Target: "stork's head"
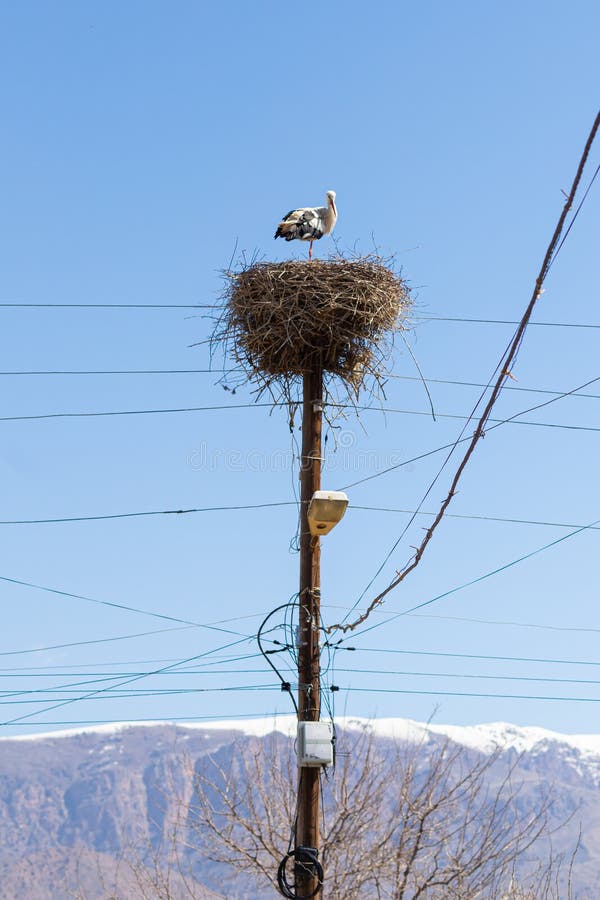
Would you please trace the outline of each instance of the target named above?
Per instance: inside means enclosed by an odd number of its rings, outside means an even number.
[[[336,192],[332,190],[326,191],[326,198],[328,205],[334,212],[337,217],[337,211],[335,202],[336,196]]]

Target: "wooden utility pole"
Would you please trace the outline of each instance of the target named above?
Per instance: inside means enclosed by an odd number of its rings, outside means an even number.
[[[321,364],[313,366],[303,377],[303,403],[301,469],[300,560],[299,622],[298,675],[298,717],[300,721],[318,721],[320,716],[320,539],[310,535],[307,515],[309,504],[314,492],[321,488],[323,375]],[[298,817],[295,846],[319,849],[320,767],[303,767],[298,769]],[[296,857],[295,874],[295,888],[298,897],[311,896],[316,892],[318,883],[314,875]]]

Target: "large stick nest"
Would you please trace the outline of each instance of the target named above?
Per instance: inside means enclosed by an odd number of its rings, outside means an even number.
[[[288,400],[292,400],[292,387],[304,373],[320,365],[326,376],[337,376],[348,393],[356,395],[370,376],[380,382],[384,375],[384,364],[390,352],[394,333],[402,328],[410,307],[409,291],[403,279],[377,257],[363,257],[350,260],[340,256],[324,261],[290,261],[278,263],[254,263],[236,272],[226,272],[225,307],[212,339],[224,340],[237,365],[248,379]]]

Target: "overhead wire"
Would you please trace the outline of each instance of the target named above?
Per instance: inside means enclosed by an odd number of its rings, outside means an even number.
[[[42,309],[101,309],[116,310],[120,309],[137,310],[223,309],[222,304],[186,304],[102,303],[6,302],[0,302],[0,309],[25,309],[29,308]],[[514,326],[519,324],[518,320],[513,320],[450,316],[442,316],[424,313],[417,313],[412,316],[413,321],[435,321],[465,324],[508,325]],[[545,327],[591,329],[600,329],[600,324],[588,323],[533,321],[529,324],[533,327]],[[586,192],[586,197],[591,187],[591,182]],[[596,170],[592,183],[597,174]]]
[[[463,443],[472,441],[476,432],[460,437],[455,441],[445,444],[419,455],[384,468],[377,472],[345,485],[339,489],[344,491],[382,476],[397,469],[457,446]],[[554,396],[548,401],[529,407],[501,420],[496,420],[490,427],[486,423],[485,434],[486,434],[520,417],[557,401],[576,394],[582,388],[577,387]],[[600,379],[597,377],[584,383],[583,387]]]
[[[242,638],[217,648],[194,655],[171,664],[123,680],[113,687],[121,687],[135,682],[143,678],[155,675],[159,675],[176,667],[208,656],[215,652],[245,643],[249,638]],[[39,714],[43,714],[76,702],[80,702],[97,697],[106,692],[107,688],[100,688],[76,697],[46,706],[43,710],[21,715],[0,723],[0,726],[12,725],[21,722],[26,721]]]
[[[174,407],[122,410],[45,413],[7,416],[0,416],[0,422],[38,421],[60,419],[101,418],[196,413],[206,412],[287,406],[287,403],[255,402],[251,403],[224,404],[196,407]],[[547,422],[527,421],[517,421],[518,417],[542,407],[551,401],[536,406],[502,419],[489,417],[485,420],[499,425],[508,423],[532,427],[543,427],[570,430],[598,432],[600,428],[594,426]],[[335,410],[344,410],[430,417],[432,411],[403,409],[381,406],[337,403],[330,401],[323,406]],[[466,415],[437,412],[434,417],[464,421],[468,424],[474,418],[473,413]],[[552,400],[562,399],[576,393],[578,389],[553,396]],[[583,386],[598,382],[600,378],[593,378]],[[464,441],[460,439],[448,446],[452,447]]]
[[[16,673],[21,676],[34,677],[48,677],[52,675],[70,677],[79,674],[72,669],[99,668],[113,666],[144,666],[177,661],[178,657],[136,660],[112,660],[108,662],[100,661],[56,664],[52,665],[16,667],[6,667],[0,668],[0,678],[10,677]],[[198,663],[195,668],[183,668],[179,671],[166,674],[201,674],[204,667],[225,663],[230,664],[260,657],[260,653],[249,653],[247,654],[223,655],[216,656],[208,663]],[[88,672],[78,673],[82,675],[104,673]],[[120,675],[137,673],[127,673],[116,673]]]
[[[365,614],[352,623],[346,624],[348,616],[340,623],[330,626],[331,630],[339,629],[343,631],[353,630],[366,620],[373,609],[382,603],[386,596],[406,578],[418,565],[431,539],[451,502],[464,471],[477,444],[484,435],[488,419],[505,382],[511,374],[511,368],[516,361],[533,311],[542,293],[542,287],[551,265],[559,251],[558,245],[562,235],[567,216],[572,206],[593,144],[600,125],[600,111],[596,116],[579,161],[574,179],[543,259],[528,305],[510,342],[503,354],[490,379],[497,378],[466,451],[453,477],[447,496],[443,501],[435,518],[409,561],[399,570],[387,587],[372,600]],[[465,425],[419,505],[421,507],[455,450],[466,429]],[[407,526],[379,569],[377,575],[390,557],[409,526]],[[473,418],[486,391],[481,394],[471,414]]]
[[[448,316],[444,316],[421,314],[417,314],[413,317],[415,320],[434,321],[465,324],[481,324],[492,325],[513,326],[520,325],[519,320],[510,320]],[[559,322],[531,321],[528,327],[549,327],[564,328],[587,329],[600,329],[600,324]]]
[[[184,375],[199,374],[222,375],[235,372],[235,369],[218,369],[205,368],[201,369],[140,369],[118,370],[16,370],[0,371],[0,377],[44,376],[95,376]],[[396,380],[409,381],[430,384],[479,388],[485,388],[488,386],[481,382],[467,381],[456,379],[429,377],[425,378],[394,373],[388,373],[385,380]],[[565,392],[556,390],[516,385],[505,385],[503,391],[528,393],[549,394],[563,396]],[[580,393],[573,393],[572,396],[593,399],[600,399],[600,394]],[[378,410],[380,407],[368,407]]]
[[[294,598],[276,607],[267,614],[261,623],[257,631],[256,639],[260,652],[279,680],[281,686],[281,690],[289,695],[297,716],[299,713],[297,702],[291,689],[291,685],[282,675],[279,670],[270,657],[274,654],[284,652],[294,647],[294,641],[290,641],[285,632],[289,630],[284,619],[284,625],[275,625],[269,629],[269,633],[283,626],[285,639],[283,643],[275,649],[269,650],[265,650],[263,644],[263,632],[269,620],[279,612],[284,611],[287,613],[292,607],[298,606],[297,594]]]
[[[135,512],[35,519],[0,520],[0,526],[55,524],[134,518],[152,517],[164,515],[184,515],[202,513],[253,510],[281,507],[297,506],[297,502],[294,500],[278,502],[196,508],[141,511]],[[580,524],[571,522],[561,522],[538,519],[526,519],[478,514],[456,513],[447,513],[448,518],[509,524],[566,528],[585,527]],[[350,503],[347,508],[360,511],[427,516],[431,516],[435,514],[429,511],[392,507],[373,506]],[[589,530],[599,530],[594,527]]]
[[[296,501],[277,501],[262,503],[225,505],[205,507],[196,507],[176,509],[138,511],[122,513],[79,516],[13,520],[0,520],[0,525],[31,525],[68,523],[90,521],[99,521],[119,519],[165,516],[177,516],[212,512],[252,510],[257,509],[269,509],[296,505]]]
[[[49,308],[72,309],[221,309],[223,304],[152,304],[146,303],[142,304],[122,303],[70,303],[40,302],[0,302],[0,309],[5,308]]]
[[[108,607],[136,613],[142,615],[218,632],[235,635],[241,635],[248,640],[250,636],[234,630],[181,618],[151,611],[116,602],[98,599],[17,579],[6,576],[0,575],[0,581],[41,591],[64,597],[76,599]]]
[[[424,541],[428,540],[437,524],[444,515],[452,497],[455,492],[456,484],[474,446],[474,441],[478,431],[484,435],[481,418],[478,428],[471,436],[463,437],[464,430],[454,444],[450,445],[450,451],[423,496],[416,510],[411,513],[409,520],[368,583],[358,598],[339,624],[328,627],[330,631],[338,629],[344,631],[351,630],[363,621],[363,617],[352,627],[344,624],[360,603],[386,565],[417,516],[421,511],[424,502],[439,478],[453,451],[463,440],[471,440],[470,447],[462,461],[456,474],[447,497],[437,514],[433,524],[427,531]],[[599,376],[559,396],[551,398],[524,411],[519,412],[505,419],[497,421],[485,430],[485,434],[527,413],[554,403],[590,384],[600,380]],[[403,571],[407,573],[416,567],[420,559],[419,550],[427,545],[422,542],[411,562],[406,565]],[[389,591],[387,587],[381,596],[377,597],[371,604],[369,609],[362,616],[367,617]],[[400,573],[392,584],[397,584]],[[346,486],[343,490],[356,485],[356,481],[354,485]]]
[[[600,703],[600,697],[554,696],[473,692],[437,690],[398,689],[388,688],[343,687],[345,692],[354,692],[378,694],[395,694],[412,695],[483,698],[490,699],[526,700],[539,701],[572,702],[593,703]]]
[[[341,673],[411,677],[444,678],[455,678],[477,680],[489,680],[569,684],[592,685],[600,685],[600,679],[588,679],[506,675],[475,673],[438,672],[409,671],[354,668],[344,668],[340,667],[337,671]]]
[[[113,693],[113,689],[108,687],[102,691],[102,696],[92,698],[95,702],[150,697],[158,697],[196,694],[253,691],[271,691],[280,689],[275,683],[265,685],[243,685],[191,688],[159,689],[142,689],[126,691],[121,693]],[[3,699],[8,696],[14,698],[15,694],[0,694],[0,706],[30,705],[48,702],[48,698],[44,697],[25,699]],[[24,693],[53,694],[52,701],[58,701],[60,695],[73,694],[72,690],[55,689],[50,688]],[[82,697],[76,696],[74,700],[81,701]]]
[[[91,663],[89,671],[74,672],[70,671],[30,671],[10,672],[0,671],[0,679],[10,680],[15,678],[17,673],[20,679],[38,679],[99,676],[109,678],[117,678],[143,674],[145,673],[140,671],[126,671],[120,670],[108,672],[93,671],[99,666]],[[204,668],[188,668],[163,673],[160,677],[185,676],[221,676],[225,674],[264,674],[264,668],[225,668],[215,667],[210,669]],[[70,686],[62,683],[55,687],[62,689]],[[27,692],[36,692],[40,690],[51,690],[52,688],[36,689]],[[14,689],[7,688],[3,690],[14,694]],[[169,660],[160,660],[161,663]],[[160,661],[148,661],[156,663]],[[259,654],[254,655],[257,659]],[[113,666],[118,664],[112,662]],[[75,685],[80,685],[78,681]]]
[[[337,650],[350,652],[406,655],[427,656],[486,661],[490,661],[527,663],[592,667],[600,667],[600,660],[569,659],[542,657],[529,657],[509,655],[476,654],[463,652],[412,650],[395,648],[367,647],[345,647],[341,645]]]
[[[131,639],[165,633],[167,632],[185,630],[197,627],[194,625],[186,625],[184,626],[161,629],[147,632],[135,633],[107,638],[68,642],[38,647],[16,650],[8,650],[0,651],[0,657],[7,656],[21,655],[34,653],[47,652],[52,650],[106,643],[110,643],[118,641]]]
[[[408,609],[392,615],[381,622],[373,624],[356,632],[356,636],[367,633],[383,625],[387,625],[392,621],[417,611],[456,593],[490,578],[557,545],[600,524],[600,520],[596,520],[588,525],[575,529],[560,537],[487,572],[458,586],[443,592],[434,597],[413,606]]]
[[[37,726],[70,726],[81,727],[99,725],[112,725],[116,728],[137,724],[159,724],[170,725],[180,721],[184,726],[186,722],[205,721],[217,721],[221,724],[225,721],[252,720],[268,719],[277,722],[288,718],[287,714],[274,713],[271,708],[267,713],[248,713],[232,714],[225,717],[221,714],[204,716],[196,715],[186,716],[142,717],[129,718],[123,722],[115,721],[115,719],[75,720],[46,720],[33,723]],[[0,741],[11,740],[28,739],[28,734],[11,738],[0,738]],[[14,720],[3,724],[7,725],[20,724]]]

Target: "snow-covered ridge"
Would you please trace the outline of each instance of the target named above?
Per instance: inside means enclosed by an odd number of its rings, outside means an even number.
[[[533,726],[519,726],[508,723],[488,723],[468,726],[421,723],[409,719],[397,718],[370,719],[353,717],[338,717],[335,722],[339,727],[351,730],[367,730],[378,736],[413,742],[425,740],[429,734],[443,735],[464,746],[488,754],[499,748],[507,749],[512,748],[519,752],[528,752],[552,743],[566,745],[587,756],[600,757],[600,734],[568,735]],[[277,731],[289,736],[296,735],[296,717],[289,715],[277,715],[268,717],[173,723],[168,721],[122,722],[93,726],[87,726],[59,731],[7,737],[1,737],[0,741],[46,741],[86,734],[114,735],[128,729],[173,726],[188,729],[214,731],[235,731],[251,736],[262,736]]]

